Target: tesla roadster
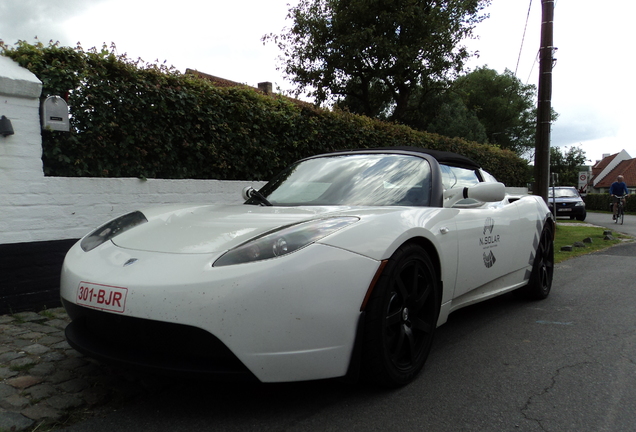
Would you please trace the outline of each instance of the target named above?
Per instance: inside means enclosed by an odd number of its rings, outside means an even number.
[[[436,328],[456,309],[512,291],[534,299],[547,298],[552,284],[554,220],[542,198],[529,195],[506,195],[505,187],[471,160],[457,154],[413,148],[392,148],[338,152],[310,157],[293,164],[259,190],[245,188],[243,205],[171,205],[132,212],[102,225],[75,244],[67,254],[61,276],[61,299],[72,320],[65,331],[70,346],[97,359],[158,370],[204,374],[217,378],[247,378],[267,382],[302,381],[337,377],[364,378],[386,386],[401,386],[413,380],[426,362]]]

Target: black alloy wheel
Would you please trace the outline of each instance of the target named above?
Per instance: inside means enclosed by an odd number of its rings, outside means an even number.
[[[549,224],[546,224],[542,231],[537,248],[534,261],[533,266],[528,285],[523,289],[525,293],[530,298],[539,300],[547,298],[550,292],[553,278],[554,264],[554,248],[552,230]]]
[[[439,284],[435,269],[426,251],[416,244],[406,244],[399,248],[389,260],[372,294],[366,309],[365,336],[365,348],[363,362],[363,371],[367,378],[386,387],[399,387],[412,381],[423,367],[430,351],[439,313],[440,297]]]

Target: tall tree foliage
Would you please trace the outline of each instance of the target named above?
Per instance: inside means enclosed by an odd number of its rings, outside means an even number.
[[[471,53],[461,44],[462,40],[472,37],[474,27],[486,17],[480,13],[492,0],[301,0],[297,6],[290,8],[288,16],[294,23],[280,35],[267,35],[264,40],[273,40],[282,51],[283,68],[288,78],[297,84],[297,94],[305,93],[318,103],[335,102],[356,113],[403,122],[409,111],[419,109],[419,102],[426,92],[420,91],[436,82],[442,82],[460,72]]]
[[[418,110],[410,111],[404,120],[404,123],[415,129],[431,132],[450,137],[457,137],[481,143],[489,143],[485,128],[474,111],[467,108],[464,99],[456,92],[452,88],[441,88],[433,92],[429,91],[426,97],[422,99]]]
[[[509,69],[502,74],[484,66],[459,77],[435,97],[429,97],[420,110],[410,113],[404,122],[412,127],[453,137],[459,137],[483,143],[493,144],[513,151],[521,156],[531,154],[535,145],[536,121],[535,86],[523,84]],[[556,113],[552,116],[556,119]]]
[[[550,147],[550,169],[552,173],[558,173],[558,180],[555,186],[570,186],[577,187],[580,168],[587,160],[585,151],[575,145],[571,147],[562,149],[558,147]]]
[[[454,87],[470,111],[474,113],[484,127],[488,142],[513,151],[520,155],[531,151],[535,146],[536,120],[536,106],[535,101],[536,89],[535,85],[525,85],[508,69],[502,75],[491,69],[483,67],[455,80]]]

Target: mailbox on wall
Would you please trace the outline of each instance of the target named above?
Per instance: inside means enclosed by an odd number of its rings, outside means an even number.
[[[65,100],[59,96],[48,96],[42,103],[41,113],[42,127],[44,129],[59,131],[69,131],[70,128],[69,123],[69,113],[68,106]]]

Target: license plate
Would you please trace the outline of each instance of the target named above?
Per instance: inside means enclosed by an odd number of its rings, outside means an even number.
[[[128,288],[110,286],[85,282],[80,282],[77,292],[76,300],[77,304],[97,309],[120,313],[124,312]]]
[[[570,208],[561,208],[563,209],[558,209],[559,211],[564,212],[570,212],[573,210]]]

